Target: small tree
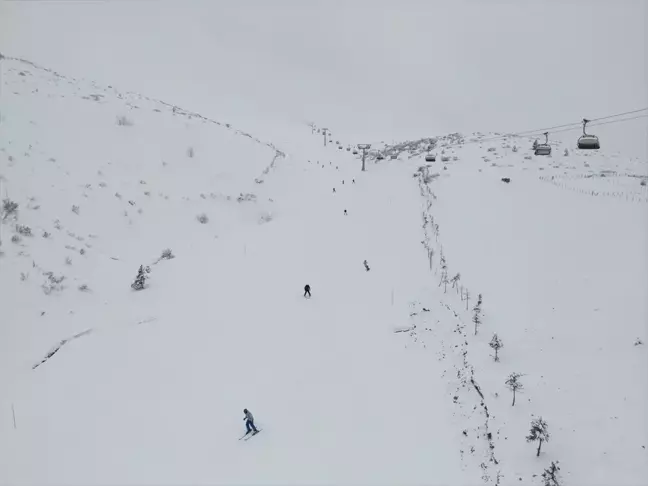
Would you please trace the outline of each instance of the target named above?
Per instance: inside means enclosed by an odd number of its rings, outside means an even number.
[[[473,318],[472,320],[475,325],[474,332],[475,336],[477,334],[478,328],[481,323],[481,310],[482,298],[482,294],[478,294],[478,300],[473,309]]]
[[[460,273],[457,273],[450,281],[452,284],[452,288],[456,288],[457,292],[459,288],[459,287],[458,283],[460,279]]]
[[[544,421],[542,417],[538,417],[537,419],[533,419],[531,423],[531,427],[529,435],[526,438],[527,442],[532,442],[536,441],[539,443],[536,456],[539,456],[541,448],[543,442],[548,442],[550,437],[548,430],[548,424]]]
[[[542,475],[543,481],[544,486],[560,486],[560,479],[559,475],[560,467],[558,466],[559,462],[557,461],[552,461],[550,467],[545,469]]]
[[[147,273],[143,265],[140,265],[137,276],[135,280],[132,284],[131,286],[133,289],[138,291],[144,289],[146,284],[146,279],[148,278]]]
[[[440,282],[438,286],[444,285],[444,292],[445,294],[447,289],[447,285],[449,282],[447,272],[447,265],[445,257],[441,252],[440,259],[440,264],[442,271]]]
[[[499,361],[498,354],[499,349],[503,348],[503,343],[496,333],[494,333],[491,341],[489,344],[490,347],[495,350],[494,361]]]
[[[505,382],[509,389],[511,389],[513,393],[513,399],[512,406],[514,406],[516,397],[516,391],[523,388],[523,384],[519,381],[519,377],[524,376],[520,373],[511,373]]]

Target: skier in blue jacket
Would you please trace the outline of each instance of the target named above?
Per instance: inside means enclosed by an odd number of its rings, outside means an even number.
[[[246,421],[247,434],[254,430],[254,434],[258,433],[258,429],[255,427],[254,422],[254,417],[248,409],[244,409],[244,412],[245,416],[243,420]]]

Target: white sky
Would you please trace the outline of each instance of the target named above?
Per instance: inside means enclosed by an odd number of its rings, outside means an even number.
[[[0,51],[7,55],[26,58],[68,74],[91,79],[158,98],[246,128],[251,115],[264,120],[312,120],[346,136],[347,141],[390,141],[456,131],[521,131],[598,117],[648,106],[646,32],[648,1],[634,0],[551,1],[547,0],[468,1],[304,0],[213,0],[27,1],[0,2]],[[646,119],[599,129],[625,143],[631,134],[634,152],[646,153]]]

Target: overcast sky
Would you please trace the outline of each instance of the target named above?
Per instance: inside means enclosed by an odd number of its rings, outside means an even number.
[[[356,141],[402,140],[454,131],[521,131],[602,116],[648,106],[646,30],[648,2],[640,0],[474,0],[420,1],[350,0],[202,0],[22,1],[0,3],[0,51],[10,56],[25,57],[69,75],[93,79],[126,90],[137,91],[252,130],[254,119],[314,121]],[[615,137],[622,131],[640,140],[645,155],[647,124],[645,120],[598,129]]]

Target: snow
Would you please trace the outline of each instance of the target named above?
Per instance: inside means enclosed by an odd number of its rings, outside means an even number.
[[[328,145],[306,125],[279,121],[254,133],[141,95],[62,76],[17,59],[2,60],[3,110],[0,156],[1,193],[20,204],[17,220],[8,215],[2,223],[0,361],[0,484],[498,484],[537,484],[542,470],[558,459],[567,484],[642,484],[648,475],[646,345],[633,345],[636,339],[647,341],[648,194],[640,179],[648,176],[645,161],[607,150],[587,153],[555,141],[553,157],[525,159],[532,140],[510,137],[479,143],[470,135],[462,145],[452,136],[438,141],[458,161],[424,163],[424,154],[402,151],[397,160],[369,161],[363,173],[357,156]],[[546,418],[551,436],[538,458],[525,437],[535,416]],[[249,441],[236,441],[244,433],[243,408],[249,408],[263,432]],[[447,260],[449,278],[460,272],[460,290],[439,284],[441,252]],[[524,374],[515,407],[503,382],[512,371]],[[146,289],[136,292],[129,288],[140,265],[151,267]],[[483,322],[474,336],[471,308],[482,293]],[[48,272],[66,277],[61,288],[43,292]],[[12,243],[16,223],[31,226],[34,235]],[[495,363],[488,344],[495,331],[504,344]],[[312,299],[302,297],[304,284],[311,284]],[[331,129],[344,146],[354,142]],[[123,115],[133,124],[124,127],[116,122]],[[159,259],[167,247],[176,258]]]

